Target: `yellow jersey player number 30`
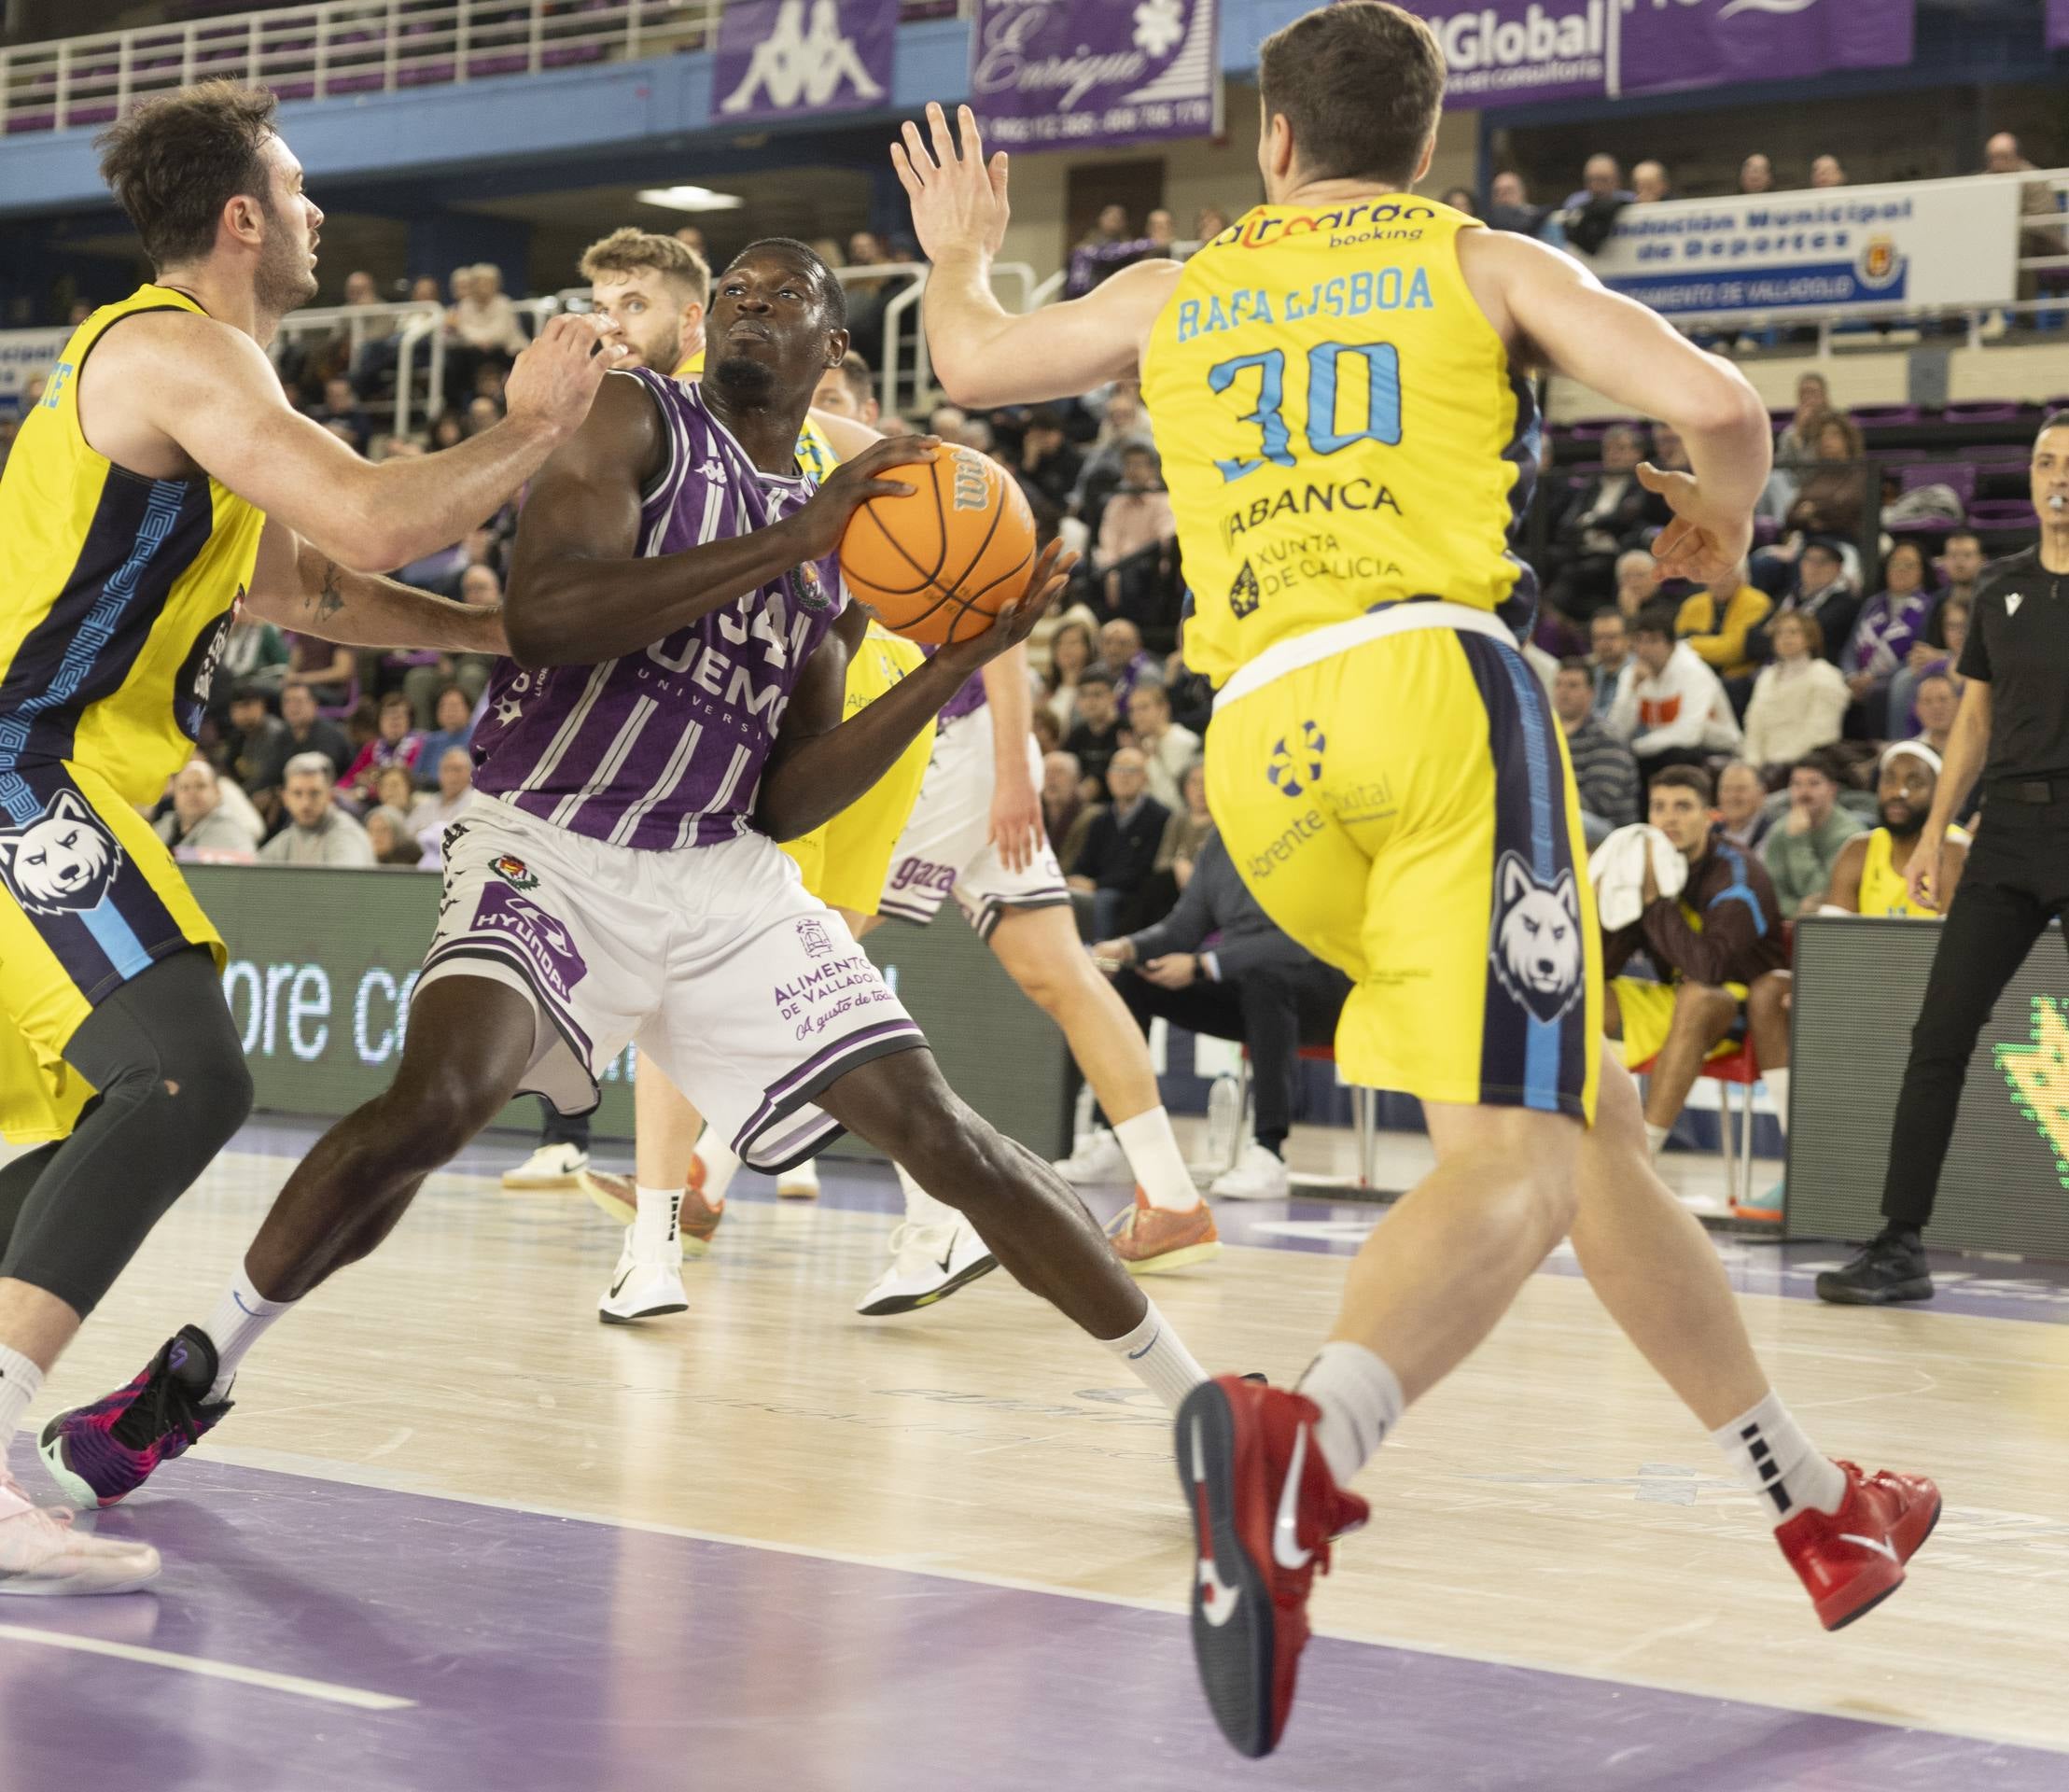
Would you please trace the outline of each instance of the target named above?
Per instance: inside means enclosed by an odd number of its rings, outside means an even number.
[[[1640,470],[1674,513],[1654,549],[1667,573],[1711,581],[1743,556],[1771,458],[1766,414],[1744,379],[1559,254],[1419,197],[1441,111],[1445,58],[1427,24],[1383,0],[1344,0],[1299,18],[1261,45],[1259,165],[1266,200],[1190,258],[1133,265],[1080,301],[1009,316],[988,284],[1008,216],[1006,156],[986,158],[971,112],[907,126],[891,154],[933,270],[923,301],[934,371],[963,406],[1041,401],[1138,377],[1161,453],[1194,600],[1184,655],[1219,686],[1207,748],[1209,803],[1231,856],[1263,906],[1290,934],[1354,980],[1336,1042],[1347,1080],[1419,1095],[1438,1166],[1401,1201],[1353,1265],[1337,1329],[1293,1392],[1223,1377],[1190,1395],[1178,1419],[1178,1463],[1199,1538],[1192,1621],[1204,1687],[1228,1740],[1252,1756],[1275,1746],[1290,1708],[1311,1577],[1366,1506],[1347,1486],[1410,1401],[1462,1361],[1568,1232],[1606,1305],[1743,1473],[1830,1628],[1893,1592],[1938,1507],[1929,1482],[1845,1470],[1815,1452],[1766,1383],[1708,1242],[1653,1174],[1632,1082],[1601,1047],[1599,939],[1564,737],[1517,647],[1536,590],[1511,540],[1532,490],[1540,438],[1530,374],[1551,369],[1681,431],[1692,471]]]

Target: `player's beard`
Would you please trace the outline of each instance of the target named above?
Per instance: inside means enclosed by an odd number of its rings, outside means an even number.
[[[1880,823],[1896,839],[1912,839],[1922,832],[1923,819],[1920,812],[1907,804],[1895,805],[1903,819],[1896,819],[1889,804],[1879,805]]]
[[[764,363],[748,357],[731,355],[706,370],[706,376],[731,402],[748,407],[763,405],[774,397],[777,384],[776,371]]]
[[[285,220],[269,203],[264,209],[269,228],[254,280],[254,295],[259,310],[278,318],[309,302],[317,293],[317,280],[310,264],[306,242],[297,240]]]

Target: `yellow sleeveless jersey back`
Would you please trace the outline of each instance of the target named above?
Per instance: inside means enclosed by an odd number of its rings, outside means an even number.
[[[151,480],[115,466],[86,444],[77,413],[79,372],[102,335],[123,318],[147,311],[202,311],[192,300],[169,288],[147,285],[123,301],[95,311],[70,338],[49,375],[44,398],[25,418],[0,480],[0,815],[25,821],[16,809],[30,801],[19,769],[63,761],[90,767],[132,804],[152,803],[191,750],[235,605],[249,583],[265,519],[263,513],[211,479]]]
[[[1495,612],[1520,628],[1535,605],[1535,577],[1511,552],[1511,537],[1527,507],[1537,469],[1538,415],[1529,383],[1512,372],[1505,347],[1470,294],[1457,259],[1457,236],[1478,222],[1436,203],[1397,193],[1321,208],[1260,205],[1187,261],[1144,356],[1142,385],[1176,518],[1193,608],[1185,637],[1186,660],[1218,685],[1273,643],[1399,601],[1434,597]]]

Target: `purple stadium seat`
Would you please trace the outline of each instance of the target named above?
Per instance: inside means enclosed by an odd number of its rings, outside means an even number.
[[[1901,468],[1901,489],[1908,492],[1929,484],[1944,484],[1953,489],[1965,504],[1975,497],[1978,469],[1972,461],[1954,462],[1921,462]]]
[[[1892,405],[1864,405],[1853,407],[1849,413],[1855,424],[1865,430],[1883,427],[1896,427],[1915,425],[1924,420],[1919,407],[1908,404]]]
[[[1980,499],[1969,508],[1970,525],[1979,530],[1993,529],[2021,529],[2037,527],[2038,516],[2028,499]]]
[[[1943,409],[1942,419],[1949,423],[2008,423],[2016,421],[2020,413],[2020,406],[2011,402],[1990,401],[1980,402],[1950,403]]]

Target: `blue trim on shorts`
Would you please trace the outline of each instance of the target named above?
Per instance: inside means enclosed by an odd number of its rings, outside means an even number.
[[[1556,780],[1542,704],[1542,687],[1518,651],[1500,655],[1515,695],[1524,750],[1530,819],[1530,848],[1532,872],[1541,882],[1551,885],[1557,878]],[[1536,1111],[1559,1112],[1559,1081],[1561,1025],[1530,1015],[1526,1021],[1523,1085],[1527,1106]]]

